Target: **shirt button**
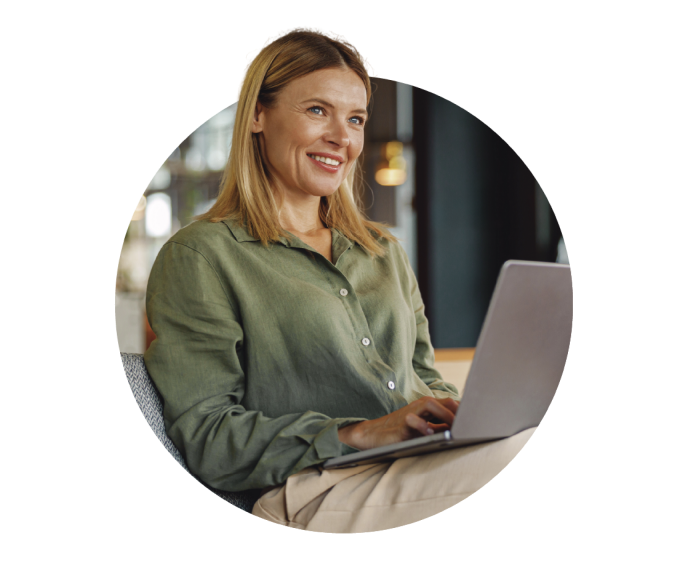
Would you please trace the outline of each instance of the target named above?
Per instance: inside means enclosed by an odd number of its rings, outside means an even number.
[[[362,339],[362,343],[364,346],[368,346],[370,344],[370,340],[368,338],[364,338]]]
[[[390,390],[394,390],[395,388],[395,383],[393,381],[389,381],[387,384],[387,385]]]
[[[347,296],[348,294],[348,290],[343,288],[344,289],[341,289],[339,293],[340,293],[341,296]]]

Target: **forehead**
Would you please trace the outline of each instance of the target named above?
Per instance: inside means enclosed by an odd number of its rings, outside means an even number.
[[[367,94],[364,83],[358,75],[349,68],[342,69],[325,69],[310,73],[292,81],[283,89],[280,98],[287,99],[294,104],[312,98],[322,99],[337,106],[349,106],[362,109],[366,107]]]

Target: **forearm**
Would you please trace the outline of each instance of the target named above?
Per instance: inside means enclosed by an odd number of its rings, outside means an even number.
[[[355,451],[339,442],[338,427],[349,424],[353,419],[332,419],[314,412],[287,415],[277,418],[267,418],[262,413],[245,411],[242,407],[222,408],[209,412],[205,402],[206,408],[193,409],[181,416],[168,429],[168,434],[183,454],[191,472],[211,487],[231,491],[266,487],[282,483],[291,475],[307,467],[321,463],[327,459]]]
[[[358,422],[343,426],[338,428],[338,438],[341,443],[345,445],[358,450],[362,449],[362,437],[361,426],[362,422]]]

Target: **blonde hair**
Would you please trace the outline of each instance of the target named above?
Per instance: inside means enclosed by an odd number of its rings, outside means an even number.
[[[303,30],[295,30],[277,39],[264,48],[249,66],[241,90],[236,114],[229,159],[222,178],[218,199],[208,212],[197,218],[216,222],[232,219],[245,225],[248,232],[266,245],[288,235],[280,225],[278,207],[269,181],[257,134],[252,133],[251,126],[257,103],[269,108],[273,106],[280,91],[290,82],[309,73],[328,68],[349,68],[363,80],[369,104],[371,95],[371,83],[360,54],[348,43],[336,40],[318,32]],[[321,198],[319,213],[321,220],[326,227],[335,228],[362,247],[372,256],[383,255],[385,250],[376,239],[380,237],[396,241],[383,224],[370,221],[363,215],[358,187],[362,179],[358,159],[341,185],[332,195]]]

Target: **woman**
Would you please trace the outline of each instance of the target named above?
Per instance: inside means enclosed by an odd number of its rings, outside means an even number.
[[[150,275],[147,298],[148,317],[157,337],[145,355],[146,365],[165,402],[164,413],[168,434],[183,454],[191,471],[211,487],[232,491],[267,487],[253,513],[288,526],[336,532],[372,530],[405,524],[447,508],[489,480],[513,457],[529,434],[516,436],[507,443],[485,444],[478,451],[454,450],[429,456],[326,472],[317,466],[329,458],[448,429],[458,407],[459,393],[434,370],[434,357],[418,286],[403,250],[383,227],[365,219],[356,206],[354,186],[371,92],[370,81],[359,54],[350,46],[318,33],[295,30],[267,46],[250,65],[240,94],[230,156],[218,201],[203,218],[178,232],[161,250]],[[476,460],[490,463],[477,475],[459,475]]]

